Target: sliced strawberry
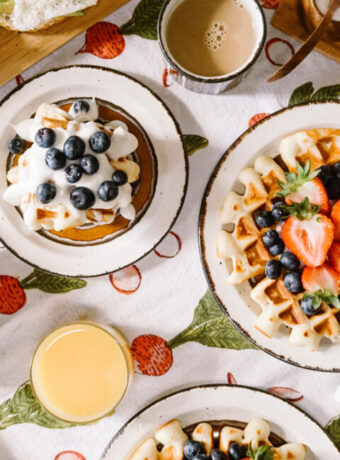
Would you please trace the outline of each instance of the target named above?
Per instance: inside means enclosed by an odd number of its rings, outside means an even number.
[[[331,218],[333,222],[335,229],[334,239],[336,240],[340,240],[340,200],[333,206],[331,214]]]
[[[292,202],[296,202],[300,203],[305,197],[309,197],[309,202],[320,207],[320,211],[328,215],[330,209],[328,197],[326,190],[321,180],[317,177],[312,180],[305,182],[294,192],[287,195],[285,199],[287,204],[291,204]]]
[[[340,291],[340,276],[338,272],[327,263],[323,265],[318,267],[305,267],[302,274],[302,283],[305,290],[309,292],[314,292],[320,289],[324,289],[329,291],[335,295],[339,295]]]
[[[331,265],[340,275],[340,241],[333,241],[333,243],[328,253],[328,258]]]
[[[314,267],[322,265],[326,258],[329,249],[333,241],[334,233],[334,226],[331,220],[322,214],[317,213],[308,220],[302,220],[294,216],[289,217],[282,227],[282,238],[287,248],[292,252],[307,266]]]

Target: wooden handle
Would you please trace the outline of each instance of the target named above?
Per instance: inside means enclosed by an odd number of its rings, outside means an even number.
[[[340,0],[332,0],[326,13],[322,20],[317,27],[313,32],[305,41],[296,53],[292,56],[290,60],[285,64],[266,81],[273,82],[278,80],[284,77],[288,74],[299,65],[302,61],[313,49],[318,42],[332,19],[334,13],[340,6]]]

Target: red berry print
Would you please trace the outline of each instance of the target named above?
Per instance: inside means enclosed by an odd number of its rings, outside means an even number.
[[[56,456],[54,460],[86,460],[86,458],[81,454],[77,452],[73,451],[63,451]]]
[[[171,367],[173,363],[173,354],[166,341],[158,336],[149,334],[147,335],[141,335],[134,339],[131,347],[131,351],[134,359],[138,364],[138,368],[144,375],[155,376],[160,376],[166,373]]]
[[[266,56],[270,63],[276,66],[281,66],[290,59],[291,56],[295,54],[294,46],[286,40],[277,37],[273,38],[267,42],[265,48],[265,52]]]
[[[22,84],[23,82],[24,84],[24,80],[21,74],[18,74],[16,77],[16,82],[18,86]]]
[[[260,2],[263,7],[269,9],[277,9],[280,3],[280,0],[261,0]]]
[[[128,295],[135,293],[139,288],[141,284],[142,278],[140,271],[136,265],[131,265],[117,272],[109,274],[109,278],[112,285],[118,292],[123,294]]]
[[[182,242],[180,237],[175,232],[171,231],[158,246],[154,251],[157,256],[161,258],[173,258],[177,255],[178,255],[181,250],[182,246]]]
[[[237,382],[233,374],[229,372],[227,375],[228,384],[229,384],[232,385],[230,384],[236,385],[237,383]]]
[[[26,296],[25,292],[22,288],[17,278],[11,276],[5,275],[0,275],[0,314],[12,314],[22,308],[26,303]]]
[[[162,81],[163,86],[167,88],[171,86],[175,80],[172,78],[169,83],[169,76],[173,76],[178,75],[178,72],[176,70],[172,69],[168,70],[166,67],[163,72]]]
[[[250,127],[251,127],[258,122],[269,115],[271,115],[268,113],[257,113],[249,120],[248,125]]]
[[[117,25],[105,21],[97,23],[88,29],[86,33],[85,42],[84,46],[75,54],[84,53],[90,53],[102,59],[112,59],[121,54],[125,48],[125,38],[120,34]]]
[[[285,387],[272,387],[267,389],[268,392],[278,396],[291,402],[297,402],[303,399],[304,397],[301,393],[293,389]]]

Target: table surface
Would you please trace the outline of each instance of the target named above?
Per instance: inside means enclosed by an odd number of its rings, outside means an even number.
[[[0,88],[0,99],[21,81],[54,67],[76,64],[100,65],[126,72],[152,88],[169,106],[180,124],[183,134],[195,134],[196,147],[205,147],[190,153],[190,175],[188,191],[183,209],[172,231],[155,251],[124,272],[115,275],[113,280],[106,276],[74,284],[44,277],[16,258],[4,248],[0,249],[1,283],[7,283],[9,275],[20,280],[25,289],[26,304],[13,315],[0,314],[0,460],[54,460],[60,452],[73,451],[80,454],[72,457],[58,456],[58,460],[97,460],[113,435],[132,415],[157,398],[178,389],[201,383],[224,383],[233,381],[262,388],[279,387],[282,395],[299,399],[297,403],[324,426],[334,417],[333,432],[340,444],[340,404],[333,399],[340,379],[337,374],[318,373],[298,368],[282,362],[261,351],[250,349],[248,344],[221,315],[227,331],[223,337],[215,337],[213,328],[209,328],[209,317],[202,315],[195,333],[189,328],[196,308],[209,307],[210,314],[220,314],[207,288],[200,262],[197,238],[198,215],[204,187],[215,164],[231,143],[254,121],[287,105],[294,91],[296,103],[302,91],[295,89],[309,82],[317,89],[329,85],[328,94],[338,98],[340,81],[339,64],[315,52],[302,63],[293,74],[274,84],[267,84],[266,80],[299,44],[269,25],[277,0],[265,0],[263,5],[268,25],[267,48],[246,80],[229,92],[218,96],[208,96],[191,93],[181,88],[164,73],[164,63],[156,40],[155,22],[162,0],[134,0],[110,16],[50,55],[20,76]],[[93,425],[70,427],[46,415],[39,407],[28,384],[30,360],[36,344],[52,328],[78,318],[96,320],[115,325],[137,349],[142,345],[150,354],[155,366],[142,362],[128,394],[114,414]],[[122,294],[116,287],[138,287],[132,295]]]

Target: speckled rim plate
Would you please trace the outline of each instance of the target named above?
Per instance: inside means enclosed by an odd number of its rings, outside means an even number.
[[[158,176],[153,198],[143,217],[128,231],[115,238],[98,245],[78,246],[67,245],[48,239],[26,227],[17,211],[1,198],[7,185],[5,172],[7,155],[0,154],[0,239],[10,251],[29,264],[52,273],[68,276],[87,277],[103,275],[123,268],[137,261],[153,250],[166,235],[178,217],[186,194],[188,179],[188,163],[179,126],[172,114],[160,98],[147,87],[128,75],[107,68],[85,65],[54,69],[30,79],[7,95],[0,104],[0,152],[7,152],[7,141],[14,133],[11,127],[2,122],[15,123],[31,115],[41,102],[53,102],[76,97],[96,97],[122,108],[141,125],[147,134],[156,155]]]
[[[250,286],[248,282],[238,286],[229,285],[226,281],[227,269],[223,261],[219,260],[216,255],[216,236],[221,227],[219,216],[220,208],[228,191],[233,188],[235,180],[240,170],[247,165],[252,165],[256,156],[262,154],[274,157],[277,153],[277,146],[280,139],[288,134],[302,129],[323,127],[340,128],[340,102],[332,101],[325,101],[298,105],[281,110],[265,118],[242,134],[231,146],[218,162],[211,175],[204,193],[201,206],[199,222],[199,240],[202,264],[210,288],[223,311],[247,338],[260,348],[279,359],[298,366],[314,370],[332,372],[340,372],[340,344],[333,344],[327,340],[323,339],[319,350],[312,352],[305,348],[292,346],[288,340],[288,330],[282,327],[279,334],[273,338],[269,339],[254,328],[254,323],[260,308],[250,297]]]
[[[178,418],[184,427],[201,421],[218,420],[235,420],[247,422],[256,417],[262,418],[270,424],[272,432],[280,436],[288,442],[302,443],[307,446],[306,460],[318,460],[323,459],[334,460],[339,459],[339,452],[335,445],[320,425],[301,409],[278,397],[261,390],[245,386],[216,384],[188,388],[163,397],[149,405],[133,416],[118,432],[112,439],[102,455],[101,460],[128,460],[129,456],[144,440],[153,435],[156,429],[168,421]]]

